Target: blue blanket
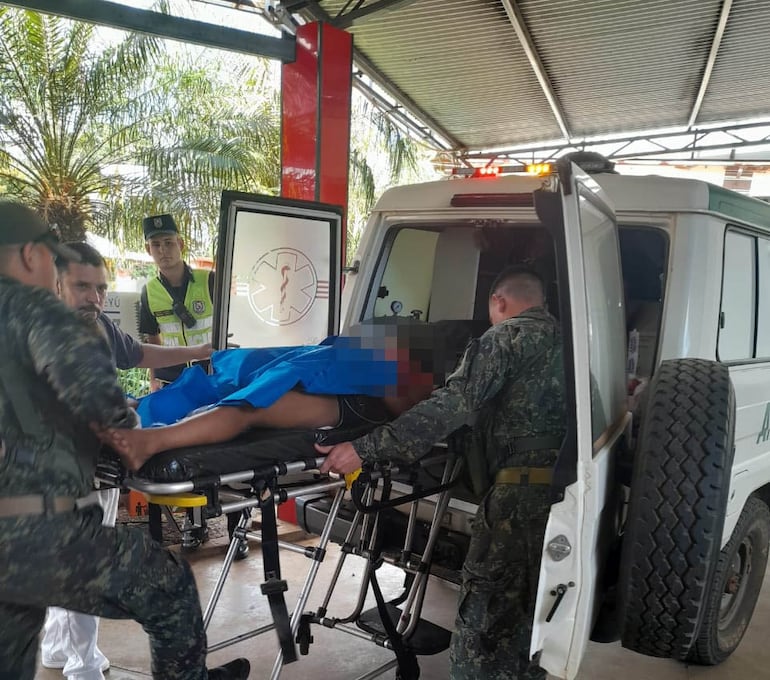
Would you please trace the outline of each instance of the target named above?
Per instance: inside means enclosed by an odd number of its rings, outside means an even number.
[[[197,409],[211,405],[250,405],[256,408],[269,406],[291,389],[299,389],[312,394],[363,394],[373,396],[384,396],[390,388],[397,384],[398,367],[396,360],[386,360],[384,350],[361,347],[361,340],[335,336],[316,346],[221,350],[214,353],[211,362],[213,373],[208,376],[198,365],[186,369],[176,381],[161,390],[141,399],[137,409],[144,427],[175,422]]]

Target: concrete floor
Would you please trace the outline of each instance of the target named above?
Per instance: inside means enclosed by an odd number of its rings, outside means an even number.
[[[642,656],[622,649],[619,644],[603,645],[591,643],[577,680],[750,680],[770,677],[770,646],[767,641],[767,632],[770,628],[770,583],[766,574],[763,596],[758,603],[752,622],[738,650],[722,666],[700,667]],[[334,679],[343,680],[357,678],[393,658],[392,653],[343,632],[314,626],[310,653],[284,668],[280,677],[284,680]],[[263,576],[258,546],[252,544],[251,556],[244,561],[235,563],[209,628],[209,645],[269,622],[269,608],[259,589]],[[110,680],[133,680],[150,677],[147,637],[134,621],[102,620],[98,643],[113,665],[106,677]],[[252,680],[268,679],[276,656],[277,644],[274,632],[269,632],[210,655],[210,666],[244,655],[252,662]],[[225,548],[221,541],[214,541],[191,558],[202,600],[205,604],[217,578]],[[453,621],[456,591],[444,582],[432,580],[426,599],[425,617],[449,629]],[[346,615],[356,596],[360,564],[358,558],[348,558],[337,593],[337,606],[330,607],[330,615]],[[291,610],[311,561],[301,555],[285,551],[281,553],[283,576],[289,581],[288,603]],[[320,570],[308,607],[314,609],[319,605],[339,553],[338,546],[332,546]],[[421,680],[444,680],[447,676],[448,652],[420,659]],[[399,592],[402,572],[385,566],[379,579],[386,598]],[[40,668],[35,680],[55,680],[63,677],[60,672]],[[380,677],[394,678],[394,671],[390,670]]]

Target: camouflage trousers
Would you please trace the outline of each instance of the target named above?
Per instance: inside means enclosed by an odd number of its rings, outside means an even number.
[[[546,676],[545,670],[530,662],[529,651],[540,561],[546,524],[550,507],[548,486],[494,485],[484,498],[474,519],[471,542],[463,569],[463,579],[456,622],[450,649],[450,680],[543,680]]]
[[[47,517],[40,516],[0,519],[0,644],[0,680],[30,680],[34,678],[39,635],[48,605],[109,618],[136,619],[150,637],[153,677],[165,680],[202,680],[206,678],[205,659],[206,640],[197,590],[191,570],[186,563],[151,540],[145,531],[138,528],[101,526],[102,508],[94,506],[81,510]]]

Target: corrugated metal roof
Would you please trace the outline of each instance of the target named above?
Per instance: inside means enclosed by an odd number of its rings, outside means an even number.
[[[770,19],[770,0],[405,0],[401,2],[326,0],[317,3],[332,21],[338,13],[369,7],[383,7],[348,26],[356,47],[381,74],[416,105],[416,115],[427,114],[459,148],[470,151],[494,147],[509,147],[564,138],[556,117],[561,115],[572,141],[600,134],[631,133],[659,128],[685,126],[694,112],[694,124],[737,120],[760,116],[770,118],[770,42],[765,35]],[[700,108],[696,104],[725,1],[730,10]],[[515,30],[506,5],[519,15],[533,51],[528,54]],[[552,107],[536,74],[539,64],[554,96]]]
[[[703,105],[700,122],[718,122],[738,118],[762,117],[767,118],[770,114],[770,37],[768,33],[770,26],[770,2],[766,0],[735,0],[727,25],[724,38],[717,57],[716,64]]]
[[[528,0],[520,3],[525,20],[566,115],[571,134],[579,136],[680,125],[687,121],[710,48],[722,0],[700,0],[697,4],[667,0],[646,0],[642,2],[626,2],[615,0],[592,0],[562,3],[545,0]]]
[[[701,145],[730,154],[768,140],[765,121],[770,125],[770,0],[269,0],[198,0],[261,12],[290,32],[305,20],[324,20],[353,33],[358,66],[424,123],[419,125],[400,111],[393,116],[438,146],[443,144],[428,128],[445,139],[449,147],[475,159],[526,156],[535,146],[556,155],[601,135],[613,135],[619,140],[613,152],[627,157],[639,139],[646,149],[659,147],[664,156],[693,153]],[[99,0],[79,2],[56,0],[27,0],[11,3],[82,19],[225,48],[234,40],[247,51],[287,60],[293,52],[273,37],[212,28],[209,34],[177,17],[157,27],[157,13],[125,8],[117,17],[112,3]],[[362,88],[385,108],[393,104],[362,82]],[[725,131],[721,138],[705,130],[711,126]]]
[[[503,9],[499,4],[481,0],[420,0],[371,17],[349,29],[353,33],[355,45],[393,82],[426,112],[443,126],[444,130],[466,147],[484,146],[509,137],[513,110],[522,129],[520,135],[527,138],[551,139],[560,135],[559,130]],[[322,4],[331,14],[335,14],[342,2],[331,2]]]

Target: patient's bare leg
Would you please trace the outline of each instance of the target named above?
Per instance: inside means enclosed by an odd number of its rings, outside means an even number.
[[[262,409],[245,406],[235,407],[223,406],[195,415],[172,425],[154,428],[132,430],[120,429],[111,429],[101,438],[117,450],[129,469],[137,470],[153,455],[161,451],[188,446],[210,444],[224,442],[253,427],[274,428],[315,428],[336,425],[340,419],[337,396],[313,395],[291,391],[285,394],[270,406]]]

